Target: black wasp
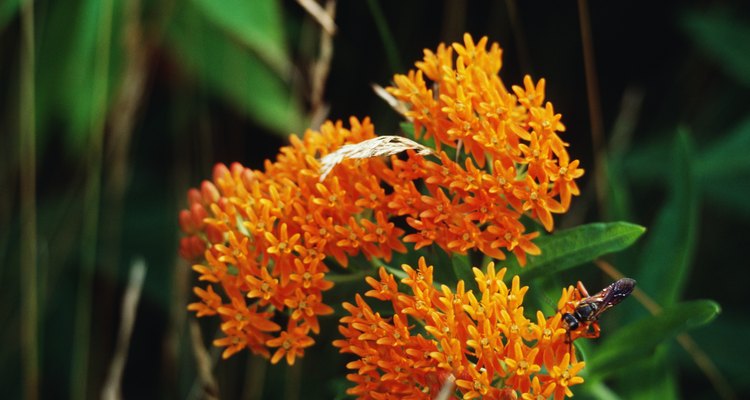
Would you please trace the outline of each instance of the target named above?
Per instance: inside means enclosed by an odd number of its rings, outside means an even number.
[[[574,308],[573,312],[567,312],[562,315],[562,319],[566,327],[569,342],[571,342],[571,333],[582,328],[581,336],[591,338],[595,338],[599,336],[600,328],[596,322],[604,311],[619,303],[631,294],[635,287],[636,281],[629,278],[622,278],[611,284],[596,294],[589,296],[588,292],[580,281],[578,283],[578,291],[583,298],[574,304]]]

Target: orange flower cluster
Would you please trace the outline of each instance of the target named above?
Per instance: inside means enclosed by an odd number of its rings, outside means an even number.
[[[291,135],[290,145],[282,148],[276,162],[266,161],[263,171],[248,169],[239,164],[215,166],[213,179],[188,192],[188,208],[180,213],[180,225],[186,236],[181,240],[180,253],[186,259],[197,262],[193,268],[207,285],[193,289],[200,300],[187,307],[199,316],[220,315],[225,337],[215,340],[215,345],[225,347],[224,358],[246,348],[279,362],[284,357],[290,365],[314,342],[310,335],[319,333],[318,317],[333,312],[322,300],[322,293],[333,285],[326,278],[331,258],[345,268],[353,255],[390,260],[393,251],[406,252],[404,242],[413,243],[416,249],[435,244],[454,254],[476,249],[493,258],[505,259],[504,251],[513,252],[523,266],[527,254],[540,253],[531,240],[539,233],[527,233],[519,218],[525,213],[538,220],[549,230],[554,226],[551,214],[567,210],[571,196],[579,192],[574,180],[583,174],[576,161],[570,162],[563,142],[556,134],[564,129],[549,102],[543,108],[544,80],[534,86],[527,76],[525,89],[514,87],[515,95],[507,91],[497,75],[501,64],[499,47],[495,44],[487,51],[485,37],[475,45],[467,34],[464,45],[440,46],[435,54],[427,50],[424,61],[417,63],[418,71],[395,76],[396,87],[388,89],[411,107],[408,115],[424,139],[434,138],[434,146],[462,147],[469,156],[460,164],[442,151],[429,158],[410,151],[402,158],[392,155],[389,161],[378,157],[353,160],[345,158],[321,176],[321,159],[347,145],[372,145],[376,134],[370,121],[351,118],[348,130],[341,122],[326,122],[319,131],[309,131],[301,138]],[[413,231],[406,233],[392,222],[393,217],[402,217]],[[424,75],[434,82],[435,91],[427,89]],[[454,68],[452,50],[458,53]]]
[[[489,264],[485,273],[474,267],[477,294],[465,288],[464,281],[459,281],[454,291],[443,284],[438,290],[433,283],[433,269],[421,257],[417,270],[403,264],[406,275],[400,282],[409,287],[411,294],[399,292],[395,278],[381,268],[379,280],[367,278],[372,289],[364,295],[391,303],[394,315],[386,317],[375,311],[357,294],[355,304],[343,304],[350,315],[341,318],[340,331],[345,338],[334,342],[342,353],[351,353],[358,358],[346,366],[355,372],[346,377],[356,385],[346,392],[363,399],[403,398],[408,399],[431,399],[447,387],[456,395],[465,399],[486,398],[560,399],[572,395],[570,387],[584,381],[577,375],[584,366],[570,349],[560,311],[548,319],[538,310],[535,321],[524,317],[523,298],[529,287],[521,287],[518,276],[514,276],[509,288],[503,281],[505,268],[496,272],[493,263]],[[581,295],[572,286],[563,290],[559,305],[561,310],[569,311]]]
[[[363,179],[386,167],[383,160],[375,159],[339,166],[322,184],[319,180],[319,158],[348,143],[357,143],[374,137],[373,125],[366,119],[361,122],[352,117],[350,130],[327,121],[319,132],[309,131],[300,139],[291,135],[291,145],[282,148],[276,162],[266,161],[264,172],[246,168],[236,163],[229,168],[222,164],[215,166],[212,182],[204,181],[200,189],[191,189],[188,193],[189,208],[180,212],[180,226],[187,235],[181,242],[181,255],[188,260],[201,260],[193,268],[208,285],[193,289],[200,301],[189,305],[188,309],[196,312],[198,316],[219,315],[223,321],[221,328],[226,337],[215,340],[214,345],[225,347],[224,359],[245,348],[268,357],[275,363],[285,357],[289,365],[314,342],[309,333],[319,333],[318,317],[333,312],[322,300],[322,293],[333,286],[324,276],[330,270],[323,260],[329,256],[345,267],[349,257],[359,254],[390,260],[392,251],[406,251],[399,239],[404,234],[380,212],[372,212],[375,199],[361,194],[368,181]],[[277,322],[282,311],[287,315],[285,329]],[[268,349],[276,349],[272,357]]]
[[[394,77],[395,86],[386,89],[409,108],[405,115],[414,123],[416,137],[432,138],[439,151],[442,145],[458,149],[463,148],[468,156],[463,164],[452,161],[445,153],[441,153],[440,164],[412,157],[401,163],[394,162],[394,169],[400,176],[387,180],[403,198],[394,200],[390,207],[397,213],[410,216],[408,223],[419,232],[406,238],[419,247],[435,243],[450,251],[462,253],[474,247],[495,258],[504,258],[501,248],[512,251],[524,262],[526,253],[538,255],[539,249],[529,241],[537,234],[523,234],[525,228],[519,221],[521,215],[527,212],[549,231],[553,228],[552,213],[563,213],[568,209],[572,196],[580,194],[575,180],[584,174],[577,160],[571,162],[566,149],[567,145],[557,134],[566,130],[550,102],[545,102],[545,82],[543,78],[535,84],[528,75],[524,80],[524,87],[513,86],[509,92],[498,75],[501,65],[501,50],[495,42],[488,51],[486,36],[475,44],[470,35],[465,34],[464,44],[454,43],[451,48],[441,44],[435,53],[426,49],[423,61],[415,63],[418,70]],[[429,190],[429,196],[415,196],[416,189],[405,177],[424,180]]]

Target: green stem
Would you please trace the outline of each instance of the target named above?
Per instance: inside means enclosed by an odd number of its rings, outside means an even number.
[[[348,283],[351,282],[360,281],[367,276],[371,276],[375,270],[365,270],[359,271],[355,273],[349,274],[328,274],[325,279],[336,284]]]
[[[20,309],[21,327],[20,338],[23,386],[23,394],[25,399],[35,399],[39,397],[39,350],[38,327],[37,258],[36,174],[35,89],[34,75],[35,69],[34,44],[34,1],[27,0],[22,4],[21,15],[22,32],[21,37],[20,127],[19,149],[20,157],[20,208],[21,218],[20,231],[21,241],[20,274],[21,300]]]
[[[101,115],[91,114],[89,132],[90,145],[87,163],[88,168],[84,198],[84,210],[81,243],[81,269],[79,277],[72,362],[71,369],[71,399],[81,399],[87,397],[91,324],[92,287],[95,268],[101,191],[103,140],[107,106]],[[108,96],[108,84],[109,56],[111,43],[113,0],[104,0],[101,4],[98,36],[92,92],[93,104],[106,104]]]
[[[379,33],[384,46],[389,67],[394,72],[403,70],[398,51],[398,47],[386,20],[379,3],[377,0],[368,0],[368,5],[377,29]]]

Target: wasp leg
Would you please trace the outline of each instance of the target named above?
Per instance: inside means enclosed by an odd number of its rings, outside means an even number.
[[[598,323],[599,322],[595,322],[588,324],[588,325],[581,333],[581,337],[590,338],[598,338],[600,335],[600,327]]]
[[[589,297],[589,294],[587,290],[581,281],[578,281],[577,284],[577,288],[579,292],[583,298]]]

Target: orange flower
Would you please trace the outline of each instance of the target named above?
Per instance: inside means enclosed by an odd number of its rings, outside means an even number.
[[[295,358],[304,354],[304,349],[313,345],[315,341],[308,336],[306,329],[294,325],[294,323],[290,323],[290,325],[286,331],[282,331],[279,337],[265,341],[268,347],[278,347],[271,359],[271,364],[277,364],[284,356],[289,365],[294,365]]]
[[[352,354],[356,358],[346,366],[354,372],[346,377],[355,385],[346,392],[364,399],[384,398],[389,395],[428,399],[434,397],[452,375],[455,379],[455,396],[463,398],[533,398],[537,396],[571,396],[570,387],[584,381],[577,375],[586,364],[577,361],[570,348],[559,312],[547,318],[537,311],[537,324],[523,316],[523,299],[528,288],[522,286],[516,275],[509,287],[504,280],[506,269],[496,271],[493,262],[484,271],[474,268],[477,293],[464,291],[464,282],[460,280],[454,291],[443,284],[439,291],[433,284],[432,267],[421,257],[417,269],[402,265],[406,277],[400,280],[412,293],[391,293],[396,288],[393,276],[381,267],[379,280],[367,279],[373,288],[366,296],[392,302],[393,316],[389,317],[373,311],[360,295],[356,295],[356,305],[343,303],[349,314],[341,318],[339,329],[344,338],[333,342],[340,352]],[[575,294],[572,287],[564,290],[560,301],[567,305]],[[414,320],[413,324],[406,324],[405,314]]]
[[[274,161],[266,160],[262,170],[252,170],[237,163],[215,165],[212,179],[188,191],[188,207],[179,213],[179,224],[186,236],[180,240],[180,255],[191,261],[199,279],[210,284],[194,290],[200,300],[187,307],[201,316],[219,315],[225,337],[217,340],[226,357],[245,348],[268,356],[270,344],[292,335],[301,344],[319,331],[319,317],[331,313],[322,296],[333,284],[326,279],[331,261],[347,268],[350,258],[391,261],[394,252],[407,252],[404,243],[414,243],[415,250],[434,245],[449,253],[479,252],[500,260],[512,252],[523,266],[527,256],[541,252],[532,241],[539,233],[527,231],[521,219],[525,215],[539,222],[547,231],[554,228],[554,214],[564,213],[579,190],[576,181],[583,173],[577,160],[570,161],[566,144],[559,135],[565,130],[561,117],[545,99],[545,81],[525,77],[523,87],[513,86],[510,92],[499,76],[502,50],[485,37],[475,41],[468,33],[462,42],[427,51],[412,71],[394,76],[394,87],[387,88],[406,108],[417,139],[432,138],[436,152],[407,150],[404,156],[340,160],[331,170],[325,156],[344,154],[338,151],[377,138],[369,119],[350,118],[348,128],[341,122],[325,122],[318,131],[309,130],[301,137],[293,135]],[[412,295],[398,294],[392,282],[382,277],[376,291],[367,292],[388,300],[405,315],[431,322],[424,329],[440,339],[431,350],[410,348],[413,354],[441,354],[443,345],[460,353],[455,338],[474,339],[473,353],[487,355],[481,336],[492,330],[502,332],[507,340],[528,340],[531,334],[522,330],[536,324],[524,318],[518,307],[524,292],[515,285],[501,296],[519,295],[518,299],[491,300],[468,292],[460,295],[458,308],[440,302],[445,293],[422,281],[433,273],[422,261],[418,270],[410,270],[406,283],[412,287]],[[250,328],[235,315],[257,319],[259,329]],[[287,359],[289,363],[303,354],[305,346],[297,346]],[[439,383],[445,370],[425,381],[425,388]],[[503,363],[489,360],[480,364],[498,371]],[[444,365],[462,365],[459,359],[446,359]],[[279,322],[295,329],[281,330]],[[398,223],[404,219],[409,231]],[[501,290],[490,285],[486,291]],[[366,335],[383,334],[376,330]]]

